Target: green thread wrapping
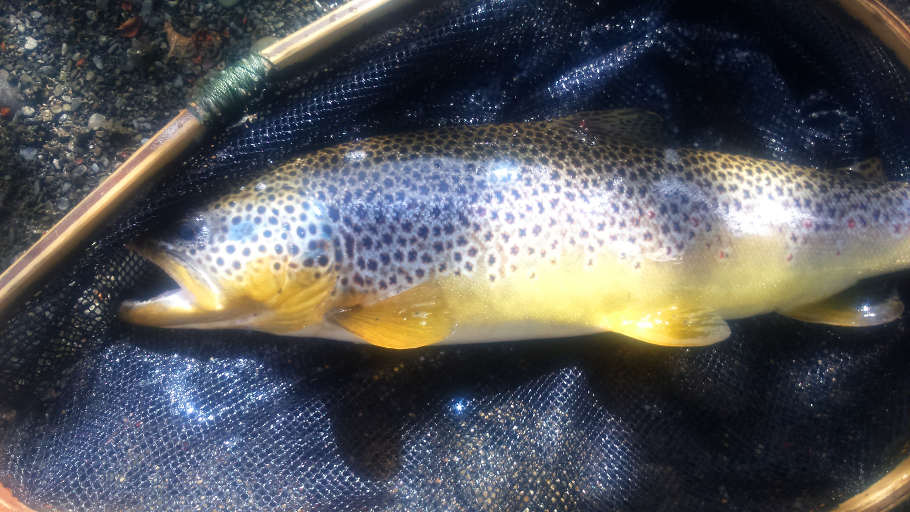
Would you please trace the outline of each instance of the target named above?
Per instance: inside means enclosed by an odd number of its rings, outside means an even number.
[[[210,80],[202,87],[200,92],[190,104],[189,109],[202,123],[208,126],[215,125],[234,118],[240,111],[245,101],[258,92],[265,82],[271,68],[271,63],[258,53],[254,52],[241,59],[221,72]]]

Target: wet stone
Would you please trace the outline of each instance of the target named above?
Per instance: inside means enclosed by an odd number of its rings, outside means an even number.
[[[32,147],[24,147],[19,150],[19,154],[24,160],[28,161],[32,161],[36,158],[38,150]]]
[[[98,113],[94,113],[89,117],[87,126],[89,130],[96,130],[103,127],[107,121],[105,117]]]

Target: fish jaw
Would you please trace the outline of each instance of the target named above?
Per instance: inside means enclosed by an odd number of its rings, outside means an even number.
[[[175,251],[169,250],[166,242],[146,242],[139,244],[132,244],[128,247],[159,267],[177,283],[179,287],[147,300],[127,300],[120,306],[119,315],[122,320],[133,324],[165,328],[214,329],[246,329],[282,335],[286,335],[322,322],[326,311],[334,305],[330,299],[335,279],[334,274],[311,272],[302,270],[287,274],[273,272],[271,260],[248,262],[244,268],[247,281],[243,286],[233,286],[202,270]]]
[[[121,306],[119,312],[121,319],[130,323],[155,327],[190,328],[205,327],[257,313],[252,304],[239,304],[228,299],[220,288],[202,272],[197,271],[194,267],[169,251],[165,244],[153,242],[132,244],[128,247],[159,267],[178,284],[178,288],[166,292],[148,300],[127,300]]]

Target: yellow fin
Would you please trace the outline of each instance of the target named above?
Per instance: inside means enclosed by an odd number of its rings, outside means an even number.
[[[888,181],[884,171],[881,159],[877,157],[872,157],[844,167],[838,168],[837,171],[854,175],[867,180],[880,181]]]
[[[622,141],[637,144],[656,146],[662,145],[666,140],[662,117],[652,112],[640,109],[627,108],[622,109],[580,112],[561,118],[550,121],[553,126],[561,128],[574,130],[582,134],[590,134],[603,141]]]
[[[322,319],[328,306],[328,300],[335,285],[335,273],[317,272],[308,268],[294,270],[283,267],[274,268],[275,262],[269,259],[262,259],[249,264],[246,270],[247,281],[245,290],[248,295],[259,307],[262,313],[253,317],[235,319],[233,327],[251,328],[275,334],[284,334],[298,331]]]
[[[330,318],[340,326],[374,345],[396,349],[414,348],[436,343],[448,337],[454,327],[454,323],[443,301],[438,285],[426,283],[387,299],[371,305],[355,307],[335,314]]]
[[[629,309],[608,315],[605,327],[610,330],[644,342],[666,346],[705,346],[722,341],[730,335],[730,328],[720,316],[712,312],[685,310],[674,306],[659,310]]]
[[[880,325],[893,321],[900,317],[904,310],[904,304],[893,290],[886,294],[872,292],[862,287],[855,287],[821,301],[779,313],[792,318],[806,322],[840,326],[858,327]]]

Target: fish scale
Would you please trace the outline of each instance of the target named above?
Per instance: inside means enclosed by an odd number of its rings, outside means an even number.
[[[203,295],[213,307],[168,316],[165,297],[125,304],[125,319],[155,325],[207,328],[235,327],[302,336],[321,336],[402,348],[443,341],[458,342],[583,334],[610,330],[659,344],[703,344],[720,340],[730,332],[723,320],[778,310],[806,320],[805,306],[813,306],[813,321],[836,312],[818,313],[819,303],[865,277],[906,267],[909,203],[906,185],[848,172],[828,172],[745,156],[665,146],[657,115],[631,109],[577,114],[550,121],[452,128],[370,138],[317,151],[280,164],[251,183],[197,211],[174,233],[144,245],[143,252],[173,276],[188,294],[181,307]],[[876,322],[899,316],[899,300],[883,300]]]

